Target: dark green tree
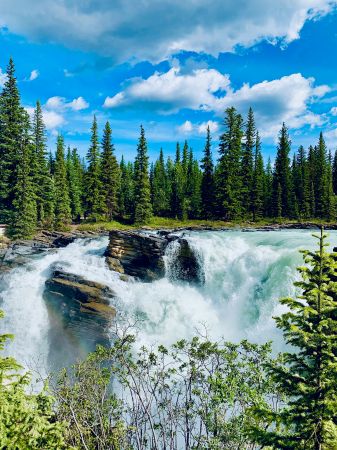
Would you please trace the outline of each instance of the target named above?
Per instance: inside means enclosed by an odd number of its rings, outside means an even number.
[[[120,167],[120,173],[121,177],[119,195],[119,209],[120,215],[124,218],[129,218],[133,216],[134,210],[134,168],[132,162],[125,163],[123,155],[122,157]]]
[[[147,145],[144,128],[141,125],[140,131],[140,135],[135,162],[135,198],[134,223],[140,224],[144,224],[148,222],[152,216],[151,196],[149,174],[149,162]]]
[[[279,136],[279,140],[275,164],[273,180],[273,194],[274,214],[278,217],[291,217],[292,210],[292,206],[291,202],[292,198],[292,193],[290,164],[290,160],[289,156],[291,143],[286,125],[283,123]],[[279,203],[279,194],[281,191],[281,205]],[[280,211],[280,206],[281,206],[281,215],[279,215]]]
[[[225,131],[220,137],[219,151],[220,157],[216,173],[218,210],[221,217],[230,220],[239,218],[243,216],[242,191],[243,193],[241,161],[242,163],[242,139],[243,135],[242,126],[242,116],[238,114],[234,107],[226,108],[226,114],[224,122]]]
[[[111,128],[109,122],[107,122],[104,129],[102,143],[101,172],[102,187],[106,214],[107,219],[111,221],[118,216],[119,212],[118,207],[118,194],[120,187],[120,172],[118,163],[115,154],[111,136],[112,134]]]
[[[66,162],[68,184],[70,201],[71,213],[72,219],[77,222],[79,222],[83,211],[82,199],[83,195],[82,186],[82,180],[83,176],[82,172],[82,168],[79,156],[75,148],[72,150],[68,147]]]
[[[315,212],[317,217],[322,218],[327,216],[328,210],[327,198],[328,182],[328,154],[322,131],[319,137],[319,141],[317,146],[315,149],[315,175],[314,179],[315,193]]]
[[[57,146],[55,164],[54,184],[55,214],[55,228],[61,230],[71,223],[71,211],[67,175],[67,170],[66,166],[65,157],[64,141],[63,136],[59,135],[57,139]]]
[[[261,145],[260,138],[258,132],[256,132],[255,150],[254,161],[253,173],[252,192],[252,208],[253,220],[259,219],[263,216],[264,210],[265,181],[265,177],[263,157],[261,151]]]
[[[91,132],[91,144],[87,153],[87,162],[88,166],[85,178],[85,186],[86,200],[85,198],[86,209],[85,213],[86,217],[93,221],[98,221],[103,217],[105,208],[104,205],[104,198],[102,194],[102,177],[100,159],[100,154],[98,138],[98,129],[96,116],[94,116]]]
[[[154,164],[153,177],[153,209],[154,215],[161,216],[167,216],[169,213],[169,202],[168,179],[166,171],[163,151],[161,148],[159,158]]]
[[[245,142],[243,147],[242,166],[242,198],[243,208],[248,215],[252,213],[252,194],[253,184],[254,162],[254,149],[256,142],[256,129],[254,115],[252,108],[249,109],[246,125],[245,136]]]
[[[11,238],[15,239],[22,238],[29,238],[33,236],[36,230],[37,218],[36,194],[35,189],[34,179],[31,173],[31,162],[33,158],[34,148],[30,133],[29,117],[27,112],[24,117],[25,121],[23,124],[23,134],[21,142],[18,142],[17,154],[18,156],[18,161],[16,169],[16,176],[14,188],[13,211],[12,218],[8,232]]]
[[[207,130],[206,143],[205,143],[203,159],[201,160],[202,176],[201,188],[202,210],[202,214],[204,218],[208,220],[214,217],[215,199],[214,172],[214,166],[212,156],[211,139],[210,129],[208,125]]]
[[[53,186],[53,182],[48,164],[47,153],[45,125],[44,125],[41,105],[39,101],[37,101],[33,119],[33,138],[35,167],[33,173],[36,194],[37,214],[37,220],[39,225],[45,227],[51,227],[54,221],[54,209]]]
[[[289,350],[282,354],[281,362],[270,368],[269,372],[290,400],[277,412],[264,411],[268,420],[273,424],[272,428],[258,430],[256,434],[260,445],[278,449],[311,450],[334,449],[337,441],[337,428],[336,424],[337,400],[336,382],[337,376],[337,358],[336,335],[337,331],[336,310],[336,283],[337,275],[336,254],[330,254],[325,249],[325,236],[322,231],[321,236],[316,236],[319,240],[319,248],[316,252],[304,251],[305,266],[298,269],[303,279],[295,284],[301,291],[297,298],[285,298],[280,301],[289,311],[276,319],[277,327],[282,330]]]
[[[25,116],[24,111],[20,104],[20,95],[17,86],[14,63],[11,57],[7,67],[6,78],[3,90],[0,97],[0,187],[0,220],[6,223],[11,223],[13,212],[13,205],[17,175],[17,167],[20,149],[25,131]]]

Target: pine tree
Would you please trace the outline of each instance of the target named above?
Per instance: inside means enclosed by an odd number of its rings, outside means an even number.
[[[201,162],[202,174],[201,192],[202,206],[202,216],[208,220],[214,217],[215,199],[214,174],[214,167],[212,157],[210,129],[208,125],[207,130],[206,142],[204,149],[204,154],[203,158]]]
[[[282,354],[281,362],[270,368],[270,373],[289,399],[286,405],[277,412],[261,411],[274,425],[268,430],[255,430],[255,435],[261,445],[281,449],[298,449],[307,450],[334,449],[337,438],[337,426],[334,419],[337,413],[337,393],[336,389],[337,369],[337,356],[336,335],[337,331],[336,310],[336,301],[337,297],[336,286],[337,273],[336,254],[330,254],[325,249],[325,236],[322,230],[319,240],[319,250],[314,252],[304,251],[304,260],[306,266],[298,268],[303,280],[294,284],[302,291],[296,299],[290,298],[282,299],[281,303],[286,306],[289,311],[276,319],[277,327],[282,330],[290,350]]]
[[[177,142],[176,151],[176,155],[174,165],[174,169],[171,174],[171,208],[173,217],[181,219],[185,219],[187,216],[187,211],[186,184],[186,179],[184,175],[184,169],[181,161],[180,152],[180,146]]]
[[[118,194],[120,187],[120,172],[118,163],[114,151],[114,147],[111,138],[112,130],[108,121],[105,126],[103,134],[102,147],[101,170],[101,176],[104,201],[107,219],[111,221],[118,216]]]
[[[20,95],[17,86],[14,63],[11,57],[8,65],[6,74],[7,76],[0,98],[0,220],[6,223],[11,223],[13,212],[14,189],[16,184],[17,174],[18,153],[20,148],[25,130],[25,116],[24,111],[20,104]]]
[[[130,161],[126,164],[124,160],[124,156],[122,156],[120,167],[121,180],[120,184],[119,199],[119,209],[120,215],[124,218],[131,218],[134,214],[134,206],[135,202],[134,198],[135,194],[134,181],[134,170],[133,165]]]
[[[141,125],[140,135],[135,163],[135,198],[134,223],[140,224],[144,224],[148,222],[152,215],[151,195],[150,188],[150,183],[148,170],[149,166],[147,145],[144,128]]]
[[[231,107],[226,109],[226,115],[224,123],[225,127],[225,131],[220,137],[219,151],[220,155],[216,178],[217,186],[217,198],[220,217],[230,220],[242,217],[243,213],[242,196],[242,172],[241,168],[242,152],[242,116],[236,112],[235,108]]]
[[[41,104],[37,101],[33,119],[33,138],[34,150],[33,154],[36,162],[35,169],[33,172],[36,195],[37,213],[37,220],[40,225],[46,227],[51,227],[54,221],[53,186],[53,182],[48,165],[47,154],[46,141],[45,126],[43,120]]]
[[[83,212],[82,203],[82,168],[79,156],[75,148],[72,150],[68,147],[66,162],[67,174],[68,185],[70,201],[71,213],[72,219],[77,222],[79,222]]]
[[[271,161],[270,157],[269,157],[267,162],[265,174],[264,196],[264,215],[268,217],[272,217],[274,215],[273,198],[273,173]]]
[[[310,217],[310,189],[309,168],[304,147],[300,146],[297,153],[296,160],[296,169],[294,174],[293,172],[293,184],[295,193],[298,200],[299,213],[302,218],[306,218]]]
[[[153,174],[153,211],[155,215],[160,216],[167,216],[169,213],[169,199],[170,201],[168,190],[168,179],[166,171],[163,151],[164,150],[160,149],[159,159],[155,162]]]
[[[65,159],[64,140],[60,134],[57,139],[57,146],[55,164],[54,184],[55,200],[55,228],[61,230],[71,223],[71,211],[69,194],[68,185],[66,165]]]
[[[202,173],[200,170],[198,161],[194,159],[193,152],[190,148],[188,160],[187,174],[185,180],[184,205],[187,216],[191,219],[196,219],[200,218],[201,212],[202,201],[201,200],[201,191]]]
[[[337,149],[334,154],[333,162],[332,167],[333,187],[333,191],[336,196],[337,194]]]
[[[274,212],[278,217],[290,217],[292,212],[291,197],[292,190],[291,183],[290,161],[289,156],[291,143],[286,125],[283,123],[279,136],[279,140],[275,165],[273,180]],[[279,189],[281,193],[281,216],[279,209]]]
[[[328,178],[328,157],[326,145],[324,139],[322,132],[321,132],[319,137],[319,141],[315,151],[316,158],[315,159],[315,192],[316,216],[320,218],[326,217],[327,213],[327,200]]]
[[[256,143],[256,131],[254,115],[252,108],[249,109],[246,126],[245,135],[245,141],[243,149],[242,164],[242,200],[244,211],[245,209],[246,214],[250,214],[252,211],[252,195],[253,181],[254,159],[254,147]]]
[[[88,167],[85,178],[86,206],[86,217],[93,221],[97,221],[101,219],[104,214],[104,198],[102,194],[102,184],[100,160],[100,154],[98,138],[98,130],[96,116],[94,118],[91,130],[91,144],[87,154]]]
[[[22,139],[18,146],[18,161],[16,171],[16,178],[14,188],[13,213],[11,217],[12,218],[8,232],[11,238],[15,239],[22,238],[29,238],[33,236],[36,229],[37,217],[36,194],[35,190],[34,179],[31,174],[31,163],[33,156],[34,149],[31,138],[30,133],[29,117],[27,113],[24,118]]]
[[[325,183],[326,183],[325,195],[324,204],[324,217],[329,221],[334,220],[336,215],[336,197],[333,191],[333,187],[332,166],[332,159],[331,152],[329,152],[328,162],[326,169],[326,179]]]
[[[253,172],[252,193],[252,206],[253,220],[261,218],[264,212],[265,181],[264,164],[262,155],[261,150],[261,143],[258,131],[256,132],[255,151]]]

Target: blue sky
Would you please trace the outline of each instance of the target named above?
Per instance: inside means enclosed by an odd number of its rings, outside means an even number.
[[[83,156],[87,151],[93,114],[97,115],[101,130],[108,119],[112,126],[117,156],[134,159],[140,123],[145,126],[151,158],[156,157],[161,146],[167,154],[173,155],[176,141],[188,140],[199,157],[202,151],[206,126],[210,124],[215,148],[220,133],[224,108],[234,105],[243,115],[252,105],[262,137],[264,154],[273,156],[278,130],[284,120],[289,127],[294,149],[301,144],[306,146],[317,141],[318,133],[323,129],[329,148],[337,148],[337,2],[326,0],[281,0],[276,3],[269,0],[214,0],[207,5],[203,0],[141,0],[136,3],[130,0],[2,0],[0,4],[0,85],[10,55],[14,57],[23,104],[30,112],[38,98],[42,104],[49,137],[49,145],[53,150],[57,133],[63,133],[67,144],[77,147]]]

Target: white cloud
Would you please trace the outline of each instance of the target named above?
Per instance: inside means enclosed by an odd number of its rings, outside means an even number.
[[[89,107],[89,103],[81,96],[80,96],[68,104],[71,109],[75,111],[78,111],[86,109]]]
[[[45,125],[48,130],[54,130],[56,129],[65,123],[65,121],[64,117],[60,114],[54,111],[43,110],[43,118]]]
[[[178,132],[181,134],[190,134],[193,130],[193,126],[191,122],[187,120],[181,125],[177,127]]]
[[[337,107],[332,107],[330,111],[330,114],[334,116],[337,116]]]
[[[311,103],[320,99],[331,90],[327,85],[315,85],[314,78],[306,78],[299,73],[292,74],[278,79],[257,83],[253,85],[245,84],[235,91],[231,86],[229,76],[222,74],[214,69],[198,69],[189,74],[182,74],[179,67],[174,67],[164,74],[156,73],[148,78],[132,80],[130,85],[112,97],[107,97],[104,104],[105,107],[115,108],[119,107],[146,108],[155,110],[162,114],[172,114],[184,109],[213,112],[217,116],[222,117],[226,108],[234,105],[242,114],[246,114],[250,106],[254,109],[257,122],[264,136],[270,136],[275,135],[284,121],[292,128],[299,128],[305,125],[313,127],[322,124],[325,118],[310,111]],[[207,125],[200,125],[201,132],[206,130]]]
[[[210,120],[209,121],[201,123],[198,127],[198,132],[201,134],[205,134],[207,131],[208,126],[209,128],[211,133],[214,133],[218,131],[219,127],[219,123],[214,121]]]
[[[0,67],[0,87],[3,87],[7,79],[7,74],[2,72],[2,70]]]
[[[46,105],[45,103],[45,108],[49,110],[54,110],[65,111],[66,109],[70,109],[74,111],[78,111],[86,109],[89,107],[89,103],[81,96],[72,100],[68,102],[65,97],[55,96],[53,96],[47,100]]]
[[[119,61],[148,59],[152,61],[157,61],[181,50],[204,52],[216,55],[220,52],[233,50],[238,43],[248,47],[262,39],[285,44],[297,38],[305,22],[329,13],[336,5],[336,1],[326,0],[283,0],[277,3],[270,0],[238,0],[234,1],[213,0],[210,4],[202,0],[150,0],[139,2],[131,0],[88,0],[84,2],[76,1],[35,0],[29,3],[28,9],[26,0],[0,0],[0,26],[7,26],[12,32],[26,36],[33,40],[41,42],[57,42],[72,48],[76,48],[87,51],[94,51]]]
[[[32,81],[38,78],[39,74],[39,71],[37,69],[33,69],[35,70],[32,70],[29,78],[29,81]]]
[[[177,112],[181,109],[186,108],[196,110],[212,110],[216,99],[215,94],[221,91],[228,89],[230,83],[228,75],[224,75],[213,69],[200,69],[194,70],[191,74],[181,75],[179,67],[174,67],[165,73],[155,73],[145,80],[141,79],[131,80],[131,84],[122,92],[117,93],[116,95],[105,99],[104,106],[108,108],[113,108],[135,104],[142,108],[147,107],[155,109],[164,114],[168,114]]]

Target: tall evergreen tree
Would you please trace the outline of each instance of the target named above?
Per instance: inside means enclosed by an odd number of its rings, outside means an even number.
[[[256,129],[254,115],[252,108],[249,108],[246,126],[245,135],[245,141],[243,149],[242,164],[242,198],[243,208],[248,215],[252,212],[252,193],[253,183],[254,161],[254,149],[256,142]]]
[[[160,216],[167,216],[169,212],[169,200],[170,200],[168,188],[168,179],[166,171],[163,151],[164,150],[160,149],[159,159],[155,162],[153,176],[153,211],[155,215]]]
[[[273,180],[273,195],[274,211],[277,217],[290,217],[292,211],[291,198],[292,190],[291,181],[290,160],[289,156],[291,143],[286,125],[283,123],[279,136],[279,141],[277,151]],[[279,203],[279,195],[281,195],[281,206]],[[280,211],[281,215],[279,216]]]
[[[337,149],[334,154],[333,162],[332,164],[332,168],[333,186],[333,190],[335,195],[337,195]]]
[[[296,160],[296,169],[293,175],[293,184],[295,193],[298,200],[299,213],[302,218],[306,218],[310,217],[310,190],[309,167],[308,163],[305,150],[303,146],[300,146],[297,153]]]
[[[46,139],[45,126],[43,120],[41,104],[37,101],[33,119],[33,138],[35,167],[34,174],[33,173],[36,194],[37,212],[37,218],[38,222],[41,226],[48,227],[52,225],[54,220],[53,182],[48,165]]]
[[[211,138],[210,129],[208,125],[203,158],[201,162],[202,174],[201,192],[202,206],[202,214],[205,219],[210,219],[214,217],[215,199],[214,172],[214,168],[212,156],[211,143]]]
[[[71,214],[73,220],[79,222],[83,212],[82,201],[82,168],[79,156],[75,148],[71,151],[69,147],[68,148],[67,156],[66,160],[67,174],[69,193],[70,200]]]
[[[327,206],[328,172],[328,154],[322,131],[319,137],[319,141],[315,151],[316,158],[315,159],[315,190],[316,216],[321,218],[326,217],[327,213]]]
[[[57,146],[55,164],[54,184],[55,188],[55,229],[62,229],[71,223],[71,212],[69,192],[68,187],[67,172],[65,158],[64,139],[60,134],[57,139]]]
[[[253,220],[255,220],[262,217],[264,210],[265,181],[264,164],[262,155],[261,150],[261,143],[258,131],[256,133],[255,147],[254,164],[253,171],[252,194],[252,208]]]
[[[31,163],[33,156],[34,149],[30,134],[29,118],[27,112],[24,116],[23,131],[22,141],[17,143],[18,147],[17,149],[18,161],[16,171],[16,178],[14,188],[13,213],[11,217],[12,218],[9,229],[9,234],[13,239],[22,238],[28,238],[33,236],[36,229],[37,217],[36,194],[35,190],[34,179],[31,173]]]
[[[242,172],[241,168],[242,154],[242,139],[243,135],[242,126],[242,116],[238,114],[234,107],[226,108],[226,114],[224,122],[225,127],[225,131],[220,137],[219,151],[220,157],[217,172],[217,190],[218,206],[220,217],[230,220],[242,217],[243,213],[242,196]]]
[[[120,172],[118,163],[115,155],[111,137],[112,133],[109,122],[107,122],[105,126],[103,134],[102,147],[101,170],[101,175],[103,194],[107,219],[111,221],[114,218],[118,216],[118,195],[120,183]]]
[[[98,129],[96,115],[94,118],[91,130],[91,144],[87,154],[87,160],[88,166],[85,178],[86,206],[86,215],[90,220],[97,221],[101,219],[104,213],[104,198],[102,194],[102,185],[99,144],[98,137]]]
[[[122,157],[120,167],[121,180],[120,181],[120,188],[118,197],[119,201],[119,211],[121,216],[125,218],[129,218],[133,216],[134,208],[134,170],[132,162],[125,163],[123,155]]]
[[[22,143],[23,135],[25,132],[25,124],[24,111],[20,104],[20,95],[17,86],[14,63],[11,57],[7,67],[6,78],[3,90],[0,97],[0,220],[6,223],[10,223],[12,219],[13,209],[14,192],[17,178],[17,167],[19,155],[19,149]]]
[[[280,301],[289,311],[276,319],[277,327],[282,330],[290,350],[282,354],[282,362],[271,368],[270,373],[290,400],[287,404],[276,412],[264,411],[274,425],[270,430],[258,430],[256,435],[261,445],[279,449],[287,449],[318,450],[335,448],[337,436],[337,426],[335,420],[337,409],[337,393],[336,389],[337,369],[337,356],[336,335],[337,331],[336,310],[336,285],[337,273],[336,254],[330,254],[325,249],[325,236],[322,231],[319,237],[319,249],[314,252],[304,251],[304,260],[307,266],[298,268],[303,280],[294,284],[302,291],[298,298],[286,298]]]
[[[140,135],[135,163],[135,199],[134,222],[138,224],[143,224],[148,222],[152,215],[151,194],[150,190],[149,169],[149,162],[147,145],[144,128],[141,125]]]

